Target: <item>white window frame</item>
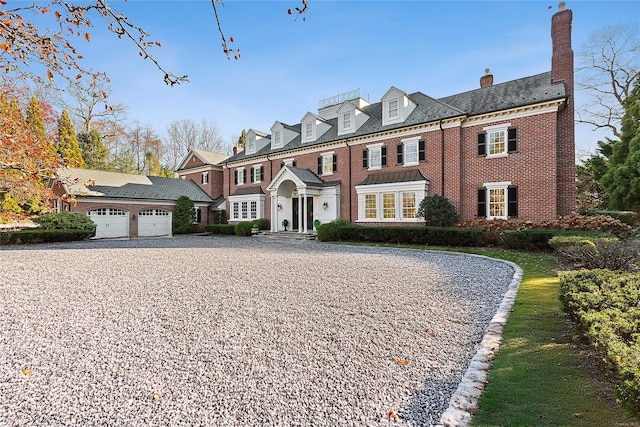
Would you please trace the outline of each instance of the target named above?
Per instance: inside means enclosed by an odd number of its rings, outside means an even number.
[[[378,170],[382,168],[382,149],[383,143],[376,144],[367,146],[368,154],[368,170]],[[374,160],[373,154],[376,153],[377,155],[376,159],[378,164],[373,166],[373,158]]]
[[[406,139],[401,140],[403,147],[402,155],[403,157],[403,166],[412,166],[419,165],[419,144],[420,136]],[[406,156],[410,153],[415,153],[415,160],[409,161]]]
[[[251,200],[250,202],[249,200],[250,207],[249,211],[250,219],[257,219],[257,201],[253,200]]]
[[[415,181],[413,182],[406,182],[356,186],[358,205],[358,218],[355,222],[374,222],[381,223],[385,222],[404,223],[415,223],[424,221],[416,216],[419,203],[426,197],[428,185],[426,181]],[[413,193],[415,198],[415,212],[414,216],[405,216],[404,211],[403,200],[404,194]],[[384,218],[384,194],[394,194],[394,218]],[[371,214],[371,209],[366,209],[366,202],[368,197],[370,201],[372,194],[374,197],[376,214],[374,219],[366,216]]]
[[[327,153],[323,153],[321,154],[322,158],[322,174],[323,176],[327,175],[331,175],[334,173],[333,170],[333,156],[335,152],[331,152]]]
[[[488,219],[508,219],[508,189],[511,185],[511,181],[504,182],[484,183],[483,186],[486,192],[485,199],[486,208],[485,217]],[[503,200],[501,203],[501,208],[504,215],[491,215],[492,209],[492,205],[497,205],[497,203],[491,201],[492,192],[496,192],[497,191],[502,191]]]
[[[201,181],[202,184],[208,184],[208,172],[202,172],[202,176]]]
[[[281,148],[282,146],[282,135],[280,130],[275,130],[274,133],[274,142],[273,147],[276,148]]]
[[[238,177],[237,181],[237,185],[243,185],[246,183],[246,179],[245,168],[239,168],[241,169],[237,169],[237,177]]]
[[[394,98],[387,101],[387,116],[389,121],[395,121],[399,119],[400,117],[400,101],[398,98]],[[394,102],[395,103],[395,107],[393,107]],[[392,113],[395,112],[395,114]]]
[[[401,219],[417,219],[417,214],[418,206],[417,193],[414,191],[403,191],[399,193],[400,199],[400,205],[401,203],[400,209]],[[405,198],[405,195],[412,195],[413,202],[412,215],[406,215],[405,200],[411,199],[409,197]]]
[[[353,125],[352,112],[350,111],[342,113],[343,124],[342,129],[345,131],[351,130],[353,127]]]
[[[503,124],[490,126],[483,128],[483,131],[486,132],[486,158],[497,158],[504,157],[508,156],[508,130],[512,125],[509,123]],[[494,137],[501,134],[503,149],[492,153],[494,151],[496,143]]]
[[[255,153],[256,149],[256,139],[254,135],[251,135],[246,138],[246,152],[247,154],[251,154]]]
[[[240,195],[234,196],[229,196],[230,210],[231,210],[229,221],[241,221],[249,219],[253,219],[252,214],[253,203],[255,202],[256,210],[256,218],[265,218],[265,194],[257,194]],[[243,217],[243,202],[247,208],[247,217]]]
[[[315,127],[313,122],[305,122],[303,125],[303,141],[306,142],[310,142],[315,140]]]
[[[241,209],[240,211],[241,219],[246,220],[244,219],[249,219],[248,201],[242,201],[241,203],[240,201]]]
[[[262,165],[255,165],[257,166],[253,166],[252,170],[253,178],[253,182],[255,183],[259,183],[261,182],[260,175],[258,172],[262,167]]]

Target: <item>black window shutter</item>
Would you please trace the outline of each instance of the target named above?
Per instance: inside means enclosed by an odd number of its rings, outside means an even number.
[[[254,182],[254,168],[251,168],[250,171],[250,182]]]
[[[260,180],[263,181],[264,181],[264,166],[261,166],[260,169]]]
[[[320,156],[318,157],[317,166],[317,174],[320,175],[323,173],[323,169],[322,166],[323,160],[322,156]]]
[[[518,189],[514,186],[510,186],[507,190],[507,201],[508,205],[507,212],[508,217],[517,218],[518,216]]]
[[[294,159],[292,162],[292,166],[295,167],[296,167],[296,162]]]
[[[333,168],[333,172],[337,172],[338,167],[337,154],[333,154],[333,160],[332,158]]]
[[[237,185],[238,183],[238,170],[235,170],[234,173],[234,184]]]
[[[387,166],[387,148],[386,146],[382,146],[381,149],[381,166]]]
[[[362,158],[362,162],[363,168],[368,168],[368,150],[366,149],[364,149],[362,154],[363,154]]]
[[[397,162],[398,164],[402,164],[403,162],[403,144],[398,144],[397,147]]]
[[[512,127],[508,128],[508,152],[516,152],[517,150],[517,127]]]
[[[486,132],[480,132],[482,133],[478,133],[478,138],[477,136],[478,142],[478,155],[481,156],[486,156]]]
[[[487,216],[486,209],[486,188],[483,187],[478,189],[478,194],[477,215],[479,217],[485,217]]]
[[[280,166],[281,166],[281,170],[285,165],[285,164],[283,161]]]
[[[418,144],[419,145],[418,149],[419,153],[419,161],[421,162],[426,160],[426,144],[425,140],[420,140]]]

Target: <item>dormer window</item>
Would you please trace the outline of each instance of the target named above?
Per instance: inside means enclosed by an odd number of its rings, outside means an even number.
[[[312,122],[308,122],[304,124],[304,138],[305,142],[307,141],[311,141],[314,139],[313,134],[313,124]]]
[[[255,137],[252,135],[247,137],[246,143],[247,147],[246,148],[247,154],[252,154],[254,153],[256,148],[255,143]]]
[[[282,136],[280,131],[278,130],[279,131],[274,131],[273,135],[274,139],[274,145],[273,143],[274,148],[278,148],[282,147]]]
[[[398,99],[393,99],[388,102],[388,117],[391,121],[391,119],[395,119],[399,117],[399,108]]]
[[[352,127],[352,113],[350,112],[345,112],[347,113],[343,113],[343,130],[350,130]]]

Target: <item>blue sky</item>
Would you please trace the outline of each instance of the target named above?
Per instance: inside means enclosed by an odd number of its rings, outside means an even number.
[[[112,5],[150,33],[152,38],[161,42],[163,47],[153,49],[154,57],[176,75],[189,74],[190,83],[169,87],[163,83],[161,74],[150,61],[139,59],[134,45],[96,28],[90,44],[78,43],[86,58],[86,64],[108,73],[112,85],[111,101],[129,105],[128,121],[152,126],[162,137],[169,122],[185,119],[214,121],[226,141],[244,129],[252,128],[267,132],[276,120],[291,124],[298,123],[307,111],[316,112],[320,99],[358,88],[363,98],[376,103],[392,85],[408,93],[419,91],[437,98],[477,88],[485,68],[490,68],[497,83],[548,71],[551,63],[550,17],[557,11],[558,1],[344,1],[310,0],[306,20],[287,13],[287,9],[299,6],[298,0],[262,1],[226,0],[219,13],[226,36],[234,38],[233,46],[241,49],[241,60],[227,60],[222,51],[210,1],[132,0],[128,2],[112,1]],[[592,33],[610,24],[634,25],[640,29],[640,1],[567,1],[567,8],[573,9],[573,48],[577,53]],[[578,152],[592,151],[601,135],[581,126],[577,128],[577,148]],[[575,97],[578,105],[583,98],[579,92]],[[103,23],[96,17],[94,23],[97,28]]]

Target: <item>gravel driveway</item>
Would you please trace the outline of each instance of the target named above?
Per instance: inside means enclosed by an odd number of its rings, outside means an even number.
[[[499,261],[450,253],[329,245],[323,243],[252,238],[191,236],[152,240],[100,241],[0,249],[0,426],[66,425],[155,426],[201,425],[206,426],[428,426],[439,422],[514,274],[513,268]]]

